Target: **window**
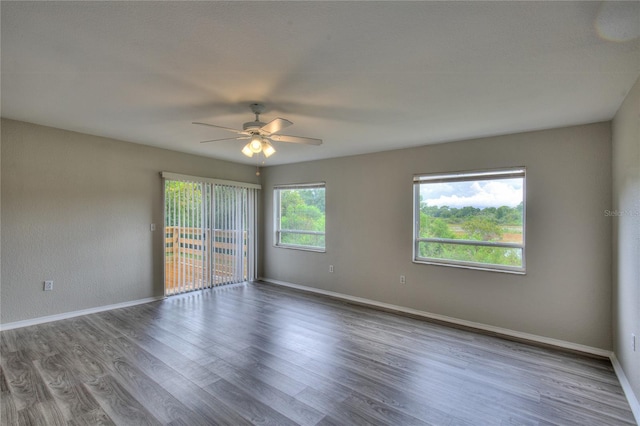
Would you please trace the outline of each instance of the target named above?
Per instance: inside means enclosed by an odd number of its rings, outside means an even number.
[[[414,262],[506,272],[525,273],[525,168],[498,170],[418,175],[414,177]]]
[[[276,247],[282,247],[316,251],[325,251],[325,183],[320,183],[284,185],[274,187],[275,228],[275,243]]]

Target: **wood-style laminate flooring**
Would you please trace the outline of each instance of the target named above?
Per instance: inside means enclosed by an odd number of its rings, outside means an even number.
[[[515,425],[635,425],[634,419],[609,361],[534,346],[355,305],[320,296],[262,283],[251,283],[186,294],[161,301],[44,324],[1,332],[1,425],[215,425]]]

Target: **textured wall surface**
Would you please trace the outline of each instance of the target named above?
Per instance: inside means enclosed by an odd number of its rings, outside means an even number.
[[[1,322],[6,323],[163,295],[163,278],[162,228],[163,216],[161,171],[256,183],[255,168],[232,163],[10,120],[2,120],[1,235],[2,255]],[[54,292],[43,292],[43,280],[54,279]],[[150,231],[150,223],[158,225],[155,232]]]
[[[614,297],[613,304],[614,350],[632,386],[636,397],[640,397],[640,78],[614,118],[612,126],[613,140],[613,202],[611,210],[616,214],[609,217],[613,224],[613,275]],[[632,332],[636,337],[636,351],[632,351],[631,338]]]
[[[475,140],[266,168],[263,173],[264,226],[262,277],[298,284],[494,326],[604,349],[611,349],[611,220],[602,213],[611,206],[611,141],[610,122]],[[526,276],[412,263],[412,175],[423,173],[513,167],[527,166]],[[316,181],[326,181],[326,253],[307,252],[273,247],[273,185]],[[406,285],[398,284],[401,274],[406,276]],[[335,265],[335,273],[329,273],[329,264]]]

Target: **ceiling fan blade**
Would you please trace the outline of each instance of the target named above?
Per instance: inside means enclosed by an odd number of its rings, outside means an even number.
[[[322,140],[320,139],[304,137],[295,136],[287,135],[271,135],[268,137],[274,140],[274,141],[283,142],[296,143],[312,145],[322,145]]]
[[[280,118],[276,118],[267,123],[259,129],[270,134],[276,133],[283,129],[292,125],[292,122],[288,120]]]
[[[206,123],[198,122],[192,122],[192,124],[206,126],[210,127],[217,128],[233,132],[239,134],[247,135],[250,133],[243,131],[239,130],[221,126]]]
[[[245,140],[250,138],[247,136],[243,136],[241,137],[237,137],[225,138],[210,140],[202,141],[199,143],[206,143],[222,141],[231,140]]]

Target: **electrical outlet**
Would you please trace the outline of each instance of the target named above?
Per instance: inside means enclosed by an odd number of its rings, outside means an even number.
[[[53,290],[53,286],[54,282],[53,280],[47,280],[45,281],[44,282],[44,286],[43,291],[51,291]]]
[[[156,230],[156,225],[155,223],[151,223],[150,226],[150,231],[152,231],[152,232]]]
[[[404,284],[406,283],[406,279],[405,275],[400,275],[400,284]]]
[[[332,273],[334,272],[334,265],[329,265],[329,272]]]

